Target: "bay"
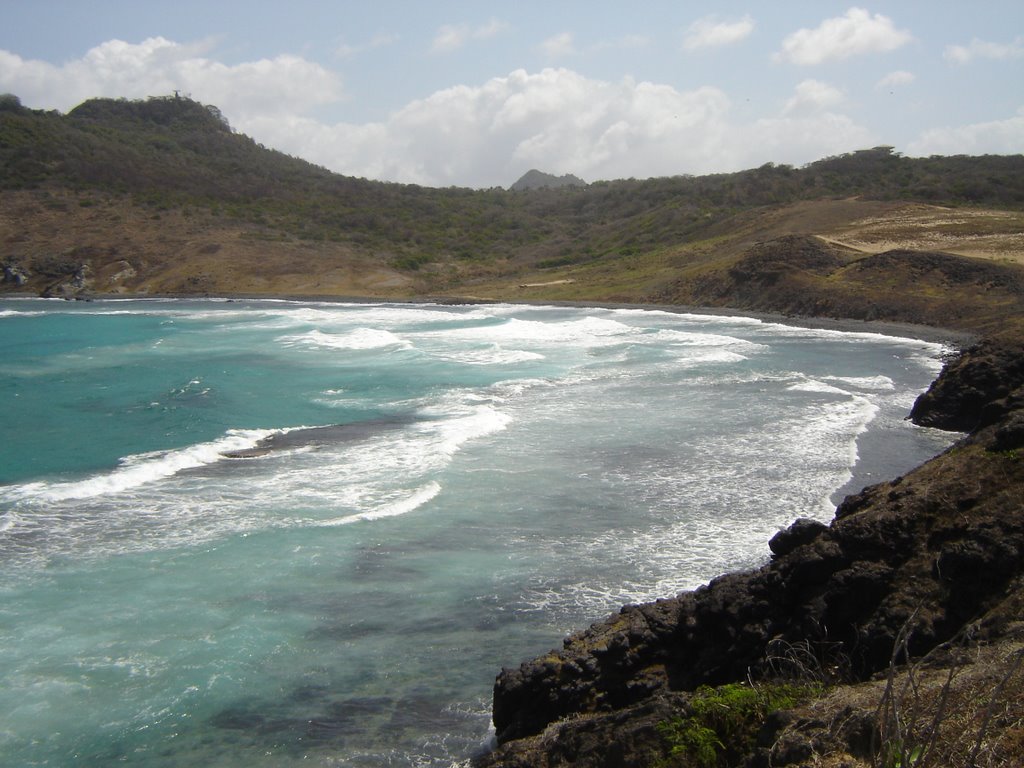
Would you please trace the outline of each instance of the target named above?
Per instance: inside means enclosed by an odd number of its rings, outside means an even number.
[[[440,766],[463,760],[488,743],[490,687],[498,670],[558,644],[562,635],[628,603],[665,596],[766,559],[769,536],[799,516],[828,521],[841,494],[903,472],[949,445],[951,436],[915,427],[904,419],[914,399],[937,374],[943,346],[914,339],[803,328],[751,319],[641,310],[497,305],[457,306],[274,301],[142,300],[79,302],[0,300],[0,395],[6,404],[0,446],[0,758],[11,765],[407,765]]]

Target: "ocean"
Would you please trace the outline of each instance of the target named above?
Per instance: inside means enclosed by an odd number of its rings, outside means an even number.
[[[560,645],[561,637],[629,603],[667,596],[768,558],[767,539],[799,516],[828,521],[843,494],[904,472],[950,445],[951,435],[912,426],[904,417],[940,368],[942,345],[909,338],[805,328],[746,318],[642,310],[503,305],[456,305],[151,299],[70,302],[6,298],[0,303],[0,763],[13,766],[450,766],[487,747],[491,687],[499,670]]]

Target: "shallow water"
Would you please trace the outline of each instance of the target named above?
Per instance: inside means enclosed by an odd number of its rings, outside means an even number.
[[[80,303],[0,300],[0,395],[7,406],[0,430],[0,759],[9,765],[448,765],[480,748],[489,738],[489,693],[497,670],[559,644],[561,636],[626,603],[672,594],[733,568],[763,561],[769,536],[798,516],[828,520],[841,493],[901,473],[948,445],[950,436],[910,426],[904,415],[939,369],[940,346],[915,340],[790,327],[753,320],[652,311],[508,306],[458,306],[149,300]]]

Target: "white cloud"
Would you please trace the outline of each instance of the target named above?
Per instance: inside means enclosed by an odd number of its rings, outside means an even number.
[[[106,42],[79,59],[57,66],[0,51],[0,90],[17,94],[28,107],[67,109],[92,96],[137,97],[166,94],[177,88],[205,103],[218,105],[235,128],[264,144],[348,175],[437,186],[505,186],[533,166],[554,173],[573,173],[591,179],[710,173],[753,167],[769,161],[802,163],[879,142],[850,118],[828,111],[840,103],[841,95],[828,85],[809,80],[797,88],[791,107],[774,117],[752,123],[738,121],[726,93],[710,86],[684,91],[660,83],[594,79],[560,67],[531,73],[521,70],[474,85],[456,85],[411,102],[379,122],[328,124],[314,117],[314,111],[343,97],[340,78],[329,70],[295,55],[227,65],[209,58],[209,44],[181,45],[158,37],[135,45],[117,41]]]
[[[508,27],[507,23],[492,18],[487,24],[473,26],[468,24],[446,25],[440,27],[431,45],[431,51],[435,53],[445,53],[453,51],[473,40],[482,40],[492,38]]]
[[[135,98],[168,94],[175,90],[190,94],[197,100],[216,105],[233,121],[255,115],[278,115],[306,111],[316,106],[338,101],[344,95],[339,75],[299,57],[286,55],[229,66],[203,56],[210,43],[183,45],[156,36],[135,45],[114,39],[91,49],[80,59],[58,66],[45,62],[25,59],[6,51],[0,51],[0,90],[17,94],[25,104],[67,110],[87,99],[100,96]]]
[[[845,115],[826,111],[812,116],[787,116],[760,119],[744,131],[746,140],[756,145],[757,153],[749,152],[747,162],[737,168],[755,167],[768,161],[799,166],[829,156],[878,145],[879,141],[877,136]]]
[[[754,22],[750,15],[746,15],[736,22],[717,22],[714,16],[704,17],[693,22],[688,28],[683,44],[685,50],[694,50],[736,43],[748,37],[754,29]]]
[[[901,70],[897,70],[887,74],[876,83],[876,89],[882,89],[891,88],[910,84],[916,81],[916,75],[910,72]]]
[[[826,83],[813,79],[806,79],[797,85],[794,94],[787,102],[783,113],[787,115],[798,113],[817,111],[841,104],[845,98],[842,91]]]
[[[975,38],[967,45],[951,45],[946,47],[943,55],[946,60],[958,64],[965,64],[976,58],[982,58],[998,60],[1004,60],[1024,57],[1024,37],[1017,36],[1012,43],[1005,44],[985,41]]]
[[[795,109],[776,117],[742,125],[731,117],[731,102],[723,92],[710,86],[682,92],[668,85],[624,79],[614,82],[592,79],[562,67],[531,73],[519,70],[476,86],[455,86],[410,103],[383,123],[325,125],[309,120],[260,120],[241,127],[262,142],[346,174],[438,186],[457,185],[483,187],[509,184],[532,166],[558,174],[571,172],[589,180],[707,173],[753,167],[771,161],[799,164],[878,143],[877,137],[847,117],[825,110],[842,96],[825,84],[803,86],[804,104],[817,103],[819,109]]]
[[[1014,116],[1003,120],[972,124],[956,127],[947,127],[929,130],[925,132],[908,146],[907,153],[913,156],[929,156],[933,154],[1019,154],[1024,146],[1024,107],[1020,107]]]
[[[574,54],[575,51],[572,33],[564,32],[548,38],[542,42],[541,47],[544,54],[549,58],[558,58]]]
[[[880,14],[871,15],[868,11],[857,7],[849,9],[845,15],[825,20],[815,29],[803,28],[787,36],[782,42],[782,51],[775,54],[776,60],[785,61],[801,65],[815,65],[830,59],[841,59],[860,54],[892,51],[913,39],[908,31],[895,29],[891,19]]]

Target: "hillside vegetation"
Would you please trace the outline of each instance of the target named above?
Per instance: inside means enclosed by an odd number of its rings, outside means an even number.
[[[771,164],[739,173],[596,182],[585,187],[520,191],[427,188],[344,177],[262,146],[232,130],[218,110],[185,98],[164,97],[138,101],[95,99],[63,114],[25,109],[14,96],[0,98],[0,259],[7,268],[7,288],[64,293],[82,291],[341,294],[378,296],[451,295],[508,298],[645,301],[701,298],[698,292],[680,291],[679,281],[724,269],[754,243],[782,234],[822,235],[849,249],[869,249],[889,240],[906,244],[926,231],[944,251],[1014,262],[1024,253],[1024,156],[904,158],[885,146],[825,159],[802,168]]]

